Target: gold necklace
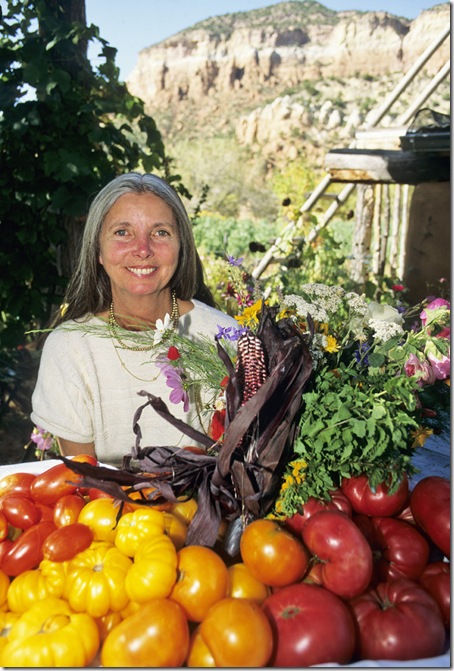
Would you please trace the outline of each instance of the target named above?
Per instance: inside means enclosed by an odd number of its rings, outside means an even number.
[[[135,351],[151,351],[154,347],[154,343],[146,346],[131,346],[126,344],[119,336],[118,331],[121,328],[115,317],[113,302],[112,300],[109,310],[109,321],[108,319],[109,328],[113,336],[121,346],[124,349]],[[174,331],[176,328],[180,317],[178,303],[175,290],[171,290],[172,309],[170,317]]]

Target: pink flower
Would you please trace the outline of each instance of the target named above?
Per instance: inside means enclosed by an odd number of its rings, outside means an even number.
[[[433,353],[428,353],[427,356],[436,379],[441,380],[445,379],[450,377],[450,358],[444,355],[443,354],[441,359],[437,358]]]
[[[183,382],[184,372],[182,369],[169,363],[169,359],[166,355],[160,354],[156,358],[156,364],[164,374],[166,378],[166,385],[172,389],[169,395],[169,400],[173,403],[177,404],[183,401],[183,408],[186,413],[189,409],[189,397],[187,392],[184,388]]]
[[[404,285],[400,284],[394,284],[396,285],[392,285],[392,290],[396,292],[401,292],[405,290],[405,289]]]
[[[420,314],[420,318],[424,327],[429,319],[431,321],[429,313],[436,310],[443,309],[450,310],[450,303],[444,299],[438,298],[430,302]]]
[[[435,337],[439,338],[443,338],[450,339],[450,327],[443,327],[441,331],[438,333],[437,333]]]
[[[435,372],[427,360],[421,361],[415,354],[411,354],[404,366],[405,373],[409,378],[414,376],[418,378],[418,385],[422,387],[425,384],[434,384],[436,377]]]

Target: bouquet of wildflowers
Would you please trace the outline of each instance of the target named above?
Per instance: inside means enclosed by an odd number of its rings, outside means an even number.
[[[137,442],[132,454],[125,457],[123,470],[115,471],[75,463],[70,466],[86,477],[86,483],[105,489],[124,501],[130,493],[149,487],[151,475],[155,489],[151,503],[197,494],[199,506],[189,530],[187,543],[215,544],[221,517],[244,526],[254,518],[268,516],[283,518],[291,516],[311,495],[325,500],[344,477],[366,473],[372,487],[385,481],[393,492],[404,473],[412,473],[411,457],[415,448],[421,446],[432,430],[426,425],[425,390],[447,384],[450,374],[450,305],[445,299],[432,299],[410,310],[377,303],[340,287],[320,284],[302,284],[298,295],[284,295],[275,306],[248,287],[247,294],[238,290],[238,329],[219,330],[215,343],[194,343],[170,331],[161,340],[160,364],[168,380],[170,403],[189,403],[188,390],[194,385],[206,399],[203,409],[210,419],[210,429],[205,436],[174,417],[165,401],[143,390],[147,401],[139,408],[133,421]],[[204,455],[170,447],[141,447],[140,417],[147,405],[206,448]],[[237,271],[236,286],[240,286],[239,260],[229,259],[230,267]],[[237,350],[228,349],[234,341]]]

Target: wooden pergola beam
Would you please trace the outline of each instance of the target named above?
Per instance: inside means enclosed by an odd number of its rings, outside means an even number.
[[[396,150],[336,149],[326,153],[324,166],[332,182],[374,184],[379,183],[416,185],[425,182],[439,182],[450,181],[450,152],[424,152],[418,153],[410,151]]]

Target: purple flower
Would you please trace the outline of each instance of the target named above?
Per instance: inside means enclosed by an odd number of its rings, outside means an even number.
[[[241,266],[242,263],[244,259],[244,257],[241,257],[237,259],[233,256],[229,255],[227,255],[227,260],[230,266]]]
[[[355,358],[358,364],[365,365],[363,366],[367,366],[369,365],[369,361],[367,355],[368,350],[369,351],[370,347],[367,343],[363,343],[354,353]]]
[[[33,430],[30,436],[31,441],[35,443],[40,451],[44,453],[49,450],[53,447],[53,436],[48,432],[40,426],[36,426]]]
[[[215,335],[215,340],[226,339],[230,339],[230,333],[232,329],[232,327],[223,327],[218,324],[217,326],[218,330],[218,331]]]
[[[180,367],[174,366],[168,362],[167,357],[159,355],[156,360],[156,364],[164,374],[166,378],[166,385],[172,389],[169,395],[169,399],[172,403],[177,404],[183,401],[183,409],[186,413],[189,409],[189,396],[183,385],[184,373]]]

